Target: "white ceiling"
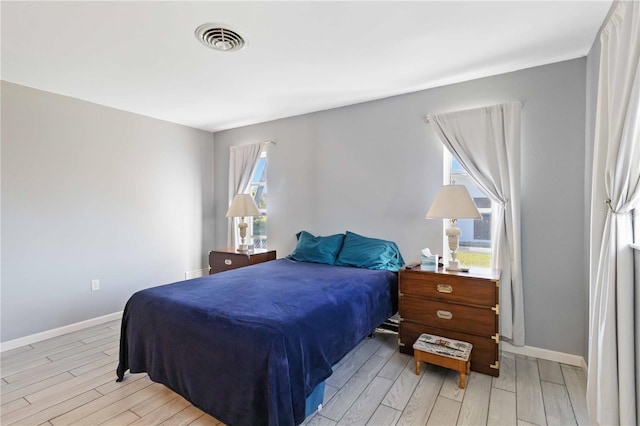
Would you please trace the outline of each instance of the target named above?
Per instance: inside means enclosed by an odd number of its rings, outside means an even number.
[[[584,56],[589,50],[612,1],[555,1],[327,2],[1,2],[1,76],[4,80],[206,130],[215,131],[356,103]],[[206,48],[194,37],[195,28],[206,22],[222,23],[241,33],[249,42],[241,51],[223,53]]]

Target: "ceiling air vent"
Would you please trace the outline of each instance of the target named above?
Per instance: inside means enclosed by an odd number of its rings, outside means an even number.
[[[245,46],[246,42],[237,32],[223,27],[218,24],[212,24],[208,23],[200,26],[196,29],[195,34],[199,41],[204,44],[204,45],[213,49],[227,52],[239,50]]]

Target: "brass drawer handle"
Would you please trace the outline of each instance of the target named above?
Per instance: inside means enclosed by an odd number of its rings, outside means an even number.
[[[452,313],[448,311],[438,310],[437,313],[438,318],[445,319],[449,320],[453,318],[453,317]]]
[[[232,260],[230,259],[225,259],[224,261],[225,265],[232,265]]]
[[[453,287],[450,285],[437,284],[437,291],[441,293],[452,293],[453,291]]]

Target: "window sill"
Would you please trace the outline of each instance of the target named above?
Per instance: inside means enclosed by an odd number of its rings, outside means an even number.
[[[630,243],[630,247],[636,250],[640,251],[640,244],[636,244],[632,243],[631,245]]]

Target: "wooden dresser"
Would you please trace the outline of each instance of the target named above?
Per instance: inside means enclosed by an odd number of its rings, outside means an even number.
[[[276,259],[276,251],[274,250],[257,249],[246,253],[241,253],[232,248],[221,249],[211,250],[209,253],[209,274],[212,274],[264,262]]]
[[[437,272],[422,271],[419,266],[413,270],[402,269],[399,273],[399,311],[400,317],[399,338],[400,352],[413,355],[413,344],[421,333],[426,333],[468,342],[473,344],[471,359],[471,370],[495,376],[499,375],[500,340],[499,329],[499,285],[500,271],[479,268],[468,272],[448,272],[441,269]]]

